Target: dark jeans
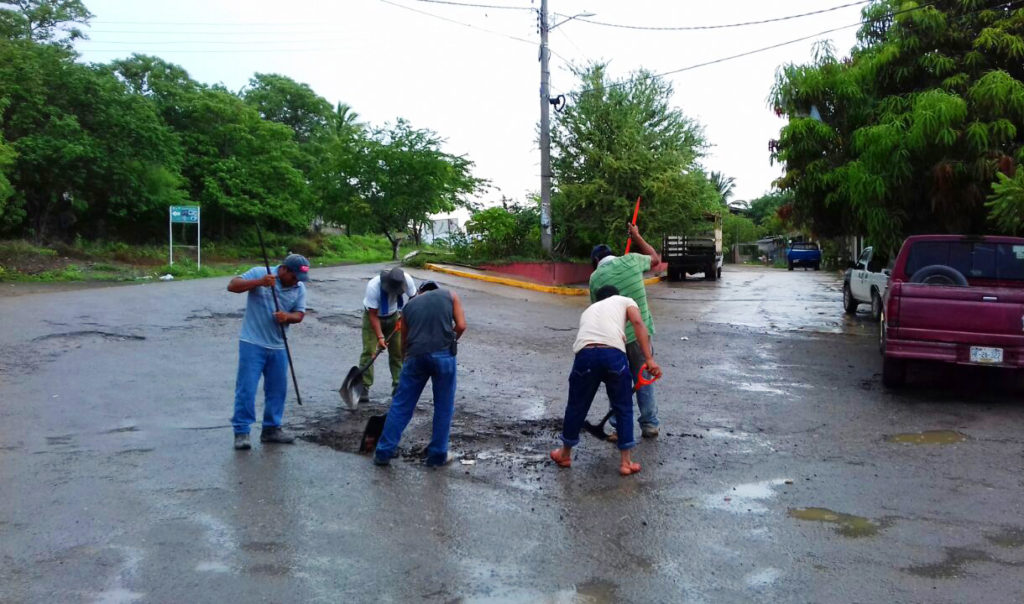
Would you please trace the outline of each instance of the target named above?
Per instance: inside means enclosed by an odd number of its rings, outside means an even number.
[[[386,460],[395,456],[402,434],[410,421],[421,394],[428,380],[432,382],[434,405],[432,437],[427,449],[427,465],[440,465],[446,462],[457,381],[456,376],[456,357],[446,350],[438,352],[413,356],[405,359],[398,386],[393,398],[375,453],[377,459]]]
[[[561,438],[565,445],[571,447],[578,444],[580,431],[599,387],[603,382],[618,425],[618,447],[621,451],[636,447],[633,430],[632,403],[632,383],[627,358],[623,352],[613,348],[583,348],[575,357],[569,380],[569,392]]]

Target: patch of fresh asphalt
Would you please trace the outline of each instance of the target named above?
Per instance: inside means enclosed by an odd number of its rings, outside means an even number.
[[[355,452],[366,416],[386,410],[385,388],[373,386],[371,403],[353,412],[339,408],[338,382],[358,358],[361,289],[377,266],[318,269],[309,292],[311,313],[290,335],[304,406],[297,407],[290,392],[286,422],[303,437],[298,444],[234,452],[229,425],[242,297],[227,293],[222,279],[33,294],[0,299],[0,515],[0,601],[451,601],[547,602],[689,601],[1018,601],[1024,598],[1020,466],[1024,449],[1019,381],[998,372],[916,368],[908,390],[894,394],[881,388],[874,325],[864,314],[846,318],[840,308],[840,282],[835,274],[728,266],[720,282],[662,283],[649,288],[657,328],[656,355],[667,374],[656,386],[663,434],[637,448],[643,471],[630,479],[617,476],[613,446],[585,437],[569,470],[555,468],[545,456],[557,443],[575,326],[586,302],[416,271],[460,291],[470,327],[460,347],[459,392],[451,445],[461,458],[451,468],[425,469],[418,454],[429,438],[429,388],[403,440],[404,456],[383,470]],[[604,397],[599,394],[591,418],[604,413]]]

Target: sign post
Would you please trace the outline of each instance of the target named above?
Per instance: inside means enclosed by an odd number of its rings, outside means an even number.
[[[201,238],[200,207],[196,206],[169,206],[169,264],[173,265],[173,223],[194,224],[197,226],[197,268],[201,268]]]

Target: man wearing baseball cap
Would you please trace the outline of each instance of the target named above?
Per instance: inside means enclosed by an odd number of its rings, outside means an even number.
[[[399,267],[383,271],[369,280],[366,288],[363,302],[364,312],[362,324],[362,353],[358,364],[362,366],[369,362],[378,349],[387,349],[391,377],[391,393],[397,387],[403,363],[402,333],[396,331],[401,311],[405,303],[417,293],[413,278]],[[359,402],[364,403],[369,401],[368,393],[374,381],[374,374],[372,364],[363,374],[364,389]]]
[[[288,362],[282,330],[287,330],[289,324],[302,322],[306,308],[306,282],[309,277],[309,261],[301,255],[289,254],[283,262],[269,271],[263,266],[254,267],[229,282],[227,290],[234,293],[248,293],[246,308],[239,343],[239,358],[232,423],[235,449],[246,450],[252,448],[249,437],[250,425],[256,420],[255,409],[256,390],[262,374],[264,382],[265,403],[260,439],[261,443],[293,443],[295,438],[281,428],[287,391],[288,373]],[[276,312],[271,287],[276,290],[280,310]]]
[[[635,225],[629,225],[629,235],[639,253],[631,253],[621,256],[614,256],[610,247],[604,243],[593,247],[591,257],[594,270],[590,278],[589,285],[591,303],[597,302],[597,293],[603,286],[614,286],[623,296],[634,299],[652,342],[655,331],[653,321],[648,306],[643,274],[662,261],[657,251],[643,239]],[[636,395],[642,437],[656,438],[659,433],[659,420],[653,385],[638,388]],[[625,326],[626,344],[626,353],[634,382],[644,361],[644,352],[630,323]],[[611,423],[615,425],[614,416]]]

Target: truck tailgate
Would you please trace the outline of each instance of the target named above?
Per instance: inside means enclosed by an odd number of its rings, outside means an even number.
[[[924,340],[982,346],[1013,347],[1024,347],[1024,289],[992,287],[951,287],[906,283],[901,283],[899,299],[898,317],[895,323],[896,331],[893,335],[902,340]]]

